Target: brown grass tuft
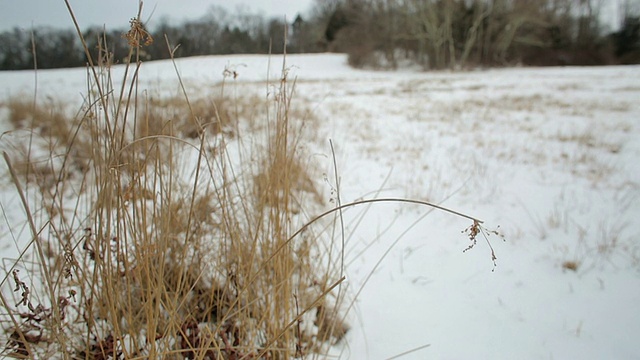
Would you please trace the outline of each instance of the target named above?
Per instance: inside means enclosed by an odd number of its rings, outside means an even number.
[[[138,54],[145,42],[151,41],[138,21],[130,22],[131,61],[125,62],[124,85],[116,87],[110,75],[113,66],[101,56],[95,67],[90,67],[85,104],[77,117],[67,116],[63,105],[55,100],[38,106],[15,99],[9,101],[10,120],[16,132],[25,131],[35,142],[6,158],[19,194],[23,196],[34,239],[13,266],[31,279],[32,285],[7,275],[2,285],[15,284],[14,299],[3,299],[7,315],[5,355],[39,358],[56,355],[68,358],[98,359],[169,358],[256,358],[287,359],[324,352],[327,345],[340,340],[348,329],[339,313],[340,298],[334,291],[343,279],[320,262],[319,235],[310,230],[292,237],[305,222],[303,208],[320,200],[299,144],[302,129],[289,120],[304,112],[290,111],[292,88],[285,76],[274,87],[277,94],[261,100],[254,96],[231,98],[222,94],[193,99],[186,95],[178,97],[142,96],[127,90],[137,88]],[[29,172],[44,180],[35,192],[24,192],[21,184],[30,181]],[[46,153],[42,168],[28,154]],[[42,205],[41,210],[26,207],[32,200]]]

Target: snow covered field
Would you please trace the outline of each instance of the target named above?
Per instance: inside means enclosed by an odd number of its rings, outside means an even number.
[[[350,69],[344,55],[288,55],[286,62],[289,80],[297,79],[294,101],[309,108],[313,115],[305,126],[313,130],[303,142],[319,169],[316,183],[322,189],[327,209],[335,204],[333,164],[329,141],[334,143],[341,203],[367,198],[409,198],[430,201],[484,220],[487,229],[496,229],[505,237],[489,236],[497,259],[495,268],[489,247],[481,236],[473,250],[462,252],[470,245],[463,231],[471,221],[415,205],[387,203],[356,207],[345,211],[346,231],[345,263],[350,298],[356,298],[349,320],[352,329],[335,353],[345,359],[386,359],[408,352],[403,359],[640,359],[640,222],[640,67],[560,68],[515,68],[465,72],[377,72]],[[231,92],[264,94],[270,90],[262,81],[279,78],[282,61],[280,57],[248,56],[186,58],[176,62],[189,94],[204,94],[223,79],[224,69],[237,72],[237,79],[226,78]],[[51,97],[79,105],[86,87],[85,69],[38,71],[36,91],[42,102]],[[7,220],[0,224],[0,257],[14,259],[20,248],[9,235],[9,225],[20,223],[22,216],[13,187],[6,179],[1,189],[3,215]],[[171,62],[143,63],[140,86],[153,92],[178,93],[178,82]],[[36,83],[33,72],[0,72],[0,101],[18,95],[33,96]],[[9,130],[5,108],[0,108],[0,131]],[[4,164],[1,177],[7,178]]]

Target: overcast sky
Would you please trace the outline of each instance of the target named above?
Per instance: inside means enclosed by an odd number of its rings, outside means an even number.
[[[177,22],[187,19],[195,19],[204,14],[211,5],[221,6],[233,13],[239,6],[243,6],[252,13],[260,13],[268,17],[286,15],[288,19],[294,19],[297,13],[306,14],[314,0],[145,0],[142,19],[147,20],[151,15],[150,26],[166,15],[172,20]],[[17,26],[24,29],[41,26],[53,26],[59,28],[70,28],[72,24],[70,16],[65,4],[64,0],[0,0],[0,32]],[[109,29],[126,28],[129,20],[137,14],[139,0],[69,0],[82,30],[94,25],[105,25]]]
[[[213,5],[224,7],[232,13],[239,7],[244,7],[251,13],[259,13],[267,17],[279,16],[285,16],[292,21],[298,13],[307,14],[315,0],[144,0],[143,20],[147,21],[151,15],[149,26],[153,27],[161,18],[167,17],[174,22],[179,22],[186,19],[195,19],[201,16]],[[68,11],[63,0],[0,0],[0,31],[8,30],[14,27],[25,29],[41,26],[51,26],[59,28],[70,28],[72,24]],[[97,25],[98,26],[106,25],[107,29],[118,29],[127,28],[129,20],[137,14],[138,0],[69,0],[82,29]],[[619,22],[618,5],[622,0],[603,0],[601,11],[603,23],[614,29]],[[636,8],[640,9],[640,0],[626,0],[633,4]]]

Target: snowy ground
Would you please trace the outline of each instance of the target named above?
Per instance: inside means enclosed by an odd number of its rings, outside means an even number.
[[[347,359],[386,359],[418,348],[403,359],[640,359],[637,341],[640,336],[640,171],[640,67],[558,68],[522,68],[453,73],[381,72],[350,70],[343,55],[301,55],[287,57],[289,80],[296,79],[296,101],[311,108],[314,133],[304,142],[320,172],[333,179],[329,139],[335,146],[342,203],[373,197],[404,197],[431,201],[484,220],[487,228],[500,230],[506,241],[494,235],[489,238],[497,256],[495,269],[489,247],[481,236],[475,249],[462,253],[469,243],[463,231],[471,221],[413,205],[383,204],[356,207],[344,212],[347,229],[345,263],[351,299],[357,295],[350,319],[351,327],[340,357]],[[282,62],[277,56],[270,60],[263,56],[183,58],[177,64],[189,93],[202,94],[222,80],[225,68],[239,74],[230,90],[242,93],[246,87],[270,89],[253,82],[279,78]],[[42,101],[53,96],[80,105],[87,80],[85,70],[39,71],[36,90]],[[141,85],[151,91],[179,93],[175,72],[170,62],[144,63]],[[8,226],[21,218],[11,186],[2,186],[1,199],[6,220],[0,227],[0,256],[14,258],[19,247],[8,234]],[[36,83],[33,72],[0,72],[0,99],[23,94],[33,96]],[[331,180],[316,179],[326,195],[327,207],[331,205]],[[577,272],[566,268],[572,262],[577,263]],[[9,125],[2,121],[0,131],[8,130]]]

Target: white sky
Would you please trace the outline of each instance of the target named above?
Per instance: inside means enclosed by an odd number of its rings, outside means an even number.
[[[212,5],[223,7],[232,13],[239,7],[243,7],[251,13],[259,13],[268,17],[276,16],[281,17],[286,15],[287,19],[294,19],[297,13],[305,15],[310,9],[315,0],[145,0],[144,4],[143,19],[147,20],[151,14],[150,27],[166,16],[174,22],[201,17]],[[68,11],[63,0],[0,0],[0,31],[8,30],[14,27],[25,29],[41,26],[51,26],[59,28],[70,28],[72,24]],[[105,25],[109,29],[117,29],[126,28],[130,19],[137,14],[138,0],[69,0],[82,29],[96,25],[100,26]],[[611,28],[616,28],[620,21],[618,12],[620,3],[628,1],[640,9],[640,0],[601,0],[595,2],[601,5],[600,11],[603,22]]]
[[[287,19],[294,19],[297,13],[306,14],[314,0],[145,0],[142,19],[146,20],[153,13],[150,23],[151,27],[164,16],[168,16],[172,21],[179,21],[198,18],[206,12],[211,5],[221,6],[233,13],[239,6],[243,6],[252,13],[260,13],[268,17],[277,16],[282,17],[286,15]],[[16,26],[25,29],[41,26],[53,26],[59,28],[71,28],[72,22],[64,0],[0,0],[0,31],[8,30]],[[130,19],[137,14],[139,0],[69,0],[82,30],[94,25],[106,25],[107,29],[126,28]]]

